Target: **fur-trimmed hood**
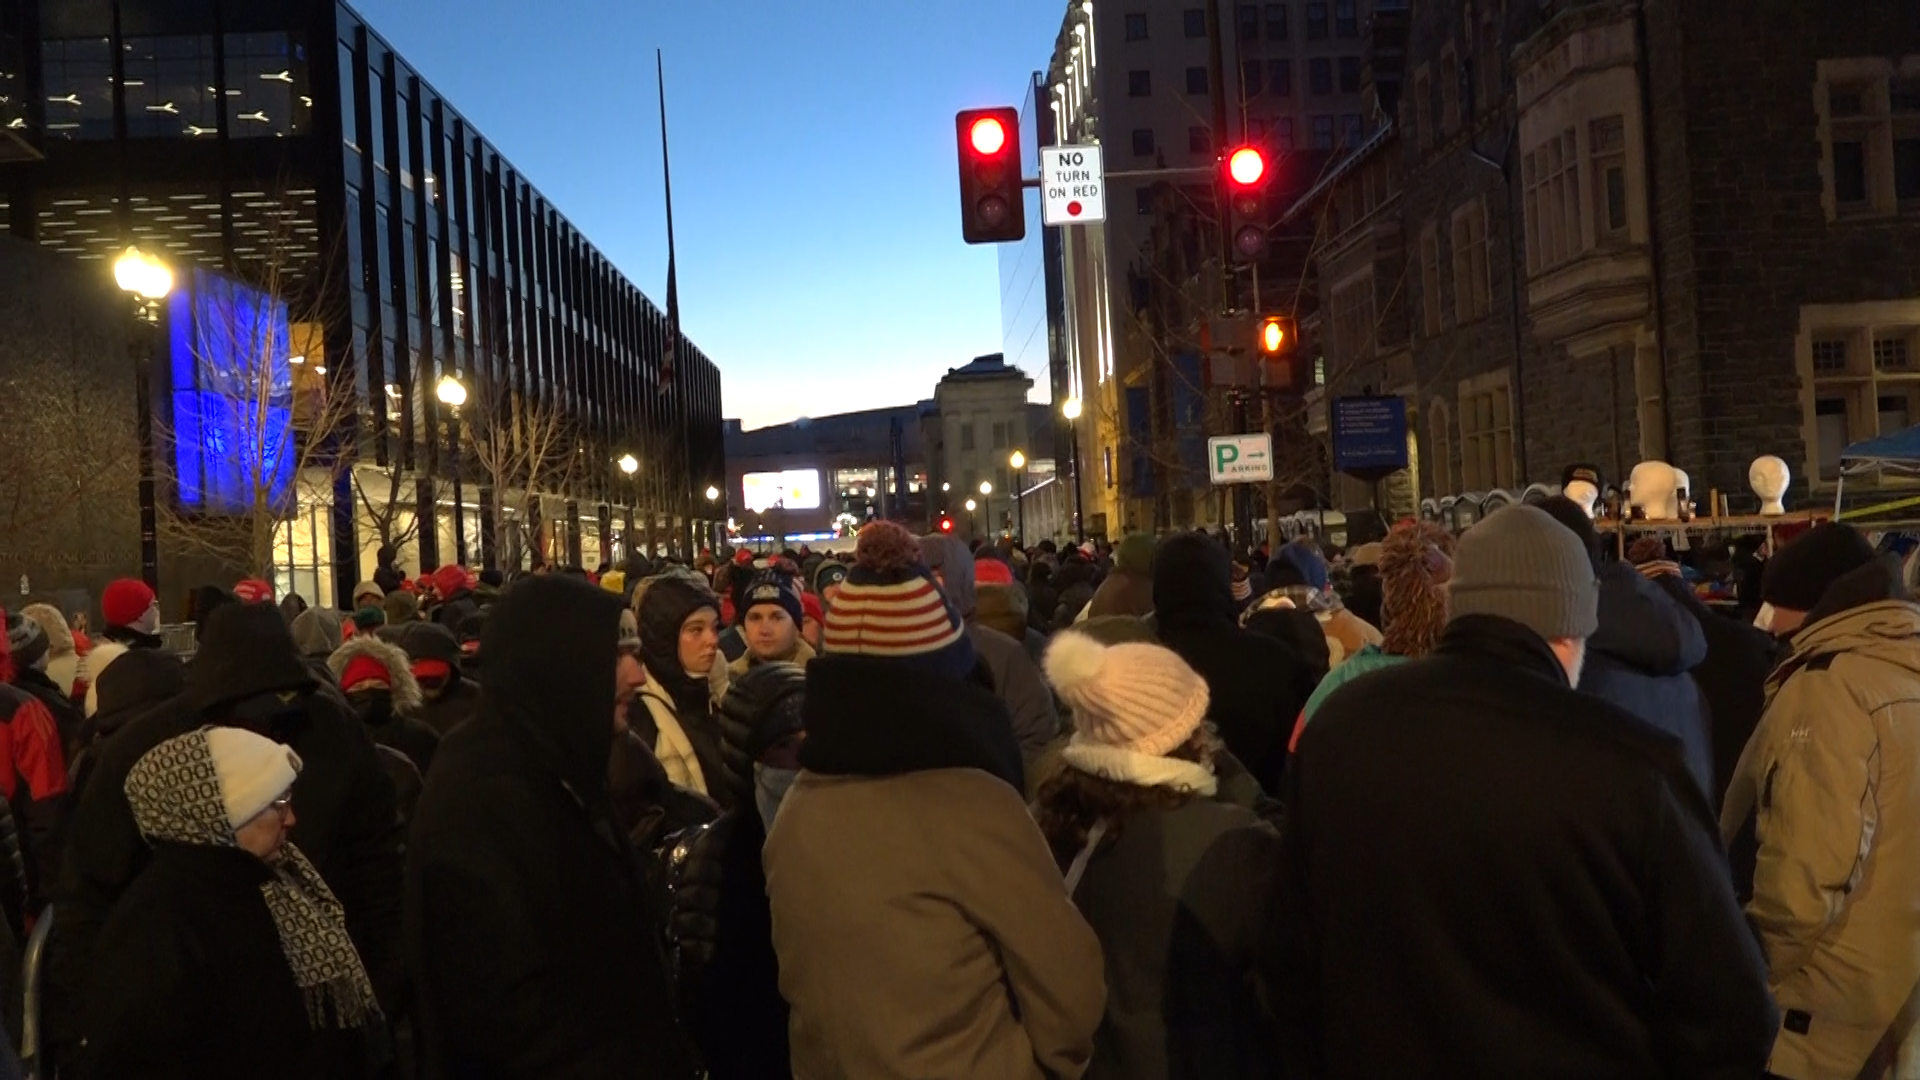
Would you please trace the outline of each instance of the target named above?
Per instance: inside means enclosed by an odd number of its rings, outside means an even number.
[[[358,657],[370,657],[379,661],[390,674],[392,698],[395,712],[405,715],[415,715],[425,702],[419,684],[413,675],[407,653],[397,646],[381,640],[376,635],[366,634],[349,639],[328,657],[327,663],[336,680],[340,679],[349,664]]]
[[[38,624],[49,640],[49,656],[55,659],[76,654],[75,640],[65,618],[57,608],[49,604],[38,603],[26,605],[21,611],[22,615]]]

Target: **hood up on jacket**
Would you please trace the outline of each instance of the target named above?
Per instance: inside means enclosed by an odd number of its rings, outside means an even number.
[[[301,656],[324,658],[331,656],[343,641],[344,621],[340,613],[312,606],[291,621],[291,633]]]
[[[1909,600],[1900,578],[1898,558],[1890,556],[1878,559],[1844,575],[1830,586],[1804,625],[1792,638],[1792,653],[1768,679],[1770,692],[1804,664],[1817,657],[1842,653],[1870,656],[1910,670],[1920,677],[1920,649],[1915,648],[1915,638],[1920,636],[1920,605]]]
[[[65,618],[56,607],[48,604],[30,604],[21,609],[21,614],[38,625],[48,638],[49,645],[48,656],[53,659],[76,655],[75,640]]]
[[[462,674],[462,663],[465,658],[459,640],[452,630],[438,624],[418,621],[387,627],[382,633],[382,637],[396,645],[405,652],[411,662],[438,661],[447,664],[456,678]]]
[[[1707,642],[1697,620],[1650,580],[1625,562],[1608,562],[1599,567],[1598,629],[1588,640],[1588,650],[1603,654],[1633,671],[1650,676],[1681,676],[1694,669],[1707,657]]]
[[[87,657],[89,682],[85,698],[85,715],[89,718],[112,718],[116,723],[102,723],[100,730],[104,733],[112,731],[138,711],[154,706],[183,692],[187,681],[186,668],[175,656],[152,649],[131,649],[117,642],[102,642]]]
[[[1189,532],[1163,540],[1155,557],[1153,576],[1154,618],[1161,632],[1194,629],[1230,630],[1236,628],[1238,607],[1232,595],[1230,555],[1216,540]]]
[[[520,582],[500,600],[483,633],[482,652],[487,658],[479,716],[502,724],[541,751],[554,771],[589,808],[604,803],[612,744],[620,600],[581,579],[563,575],[540,575]]]
[[[198,628],[200,644],[187,673],[186,702],[195,713],[207,714],[222,706],[264,694],[312,691],[318,686],[315,674],[303,663],[286,622],[274,605],[229,603],[220,606]]]
[[[942,588],[962,618],[970,621],[975,617],[978,606],[976,572],[973,555],[960,538],[944,535],[930,535],[919,538],[922,561],[939,577]]]
[[[328,657],[327,664],[336,681],[340,681],[348,665],[359,657],[369,657],[382,664],[390,677],[392,706],[395,713],[409,716],[414,715],[424,702],[423,693],[412,672],[407,654],[399,647],[381,640],[376,635],[359,635],[345,642]]]

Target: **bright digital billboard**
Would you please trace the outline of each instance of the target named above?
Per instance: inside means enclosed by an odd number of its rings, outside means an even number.
[[[821,507],[821,487],[818,470],[807,469],[776,472],[746,473],[743,477],[743,499],[748,510],[757,513],[779,506],[788,510],[811,510]]]

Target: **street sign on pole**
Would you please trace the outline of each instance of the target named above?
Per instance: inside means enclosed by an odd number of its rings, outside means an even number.
[[[1043,222],[1048,225],[1101,222],[1105,220],[1105,188],[1101,149],[1099,145],[1041,147],[1040,152]]]
[[[1274,476],[1270,434],[1261,433],[1233,436],[1213,437],[1208,440],[1208,464],[1210,481],[1215,485],[1267,482],[1272,480]]]
[[[1331,426],[1335,470],[1363,480],[1377,480],[1409,466],[1408,427],[1405,399],[1396,395],[1346,395],[1333,399],[1331,414]]]

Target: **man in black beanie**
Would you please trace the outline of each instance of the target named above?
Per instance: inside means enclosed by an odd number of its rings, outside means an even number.
[[[1904,595],[1896,558],[1876,559],[1864,538],[1843,524],[1816,527],[1781,550],[1768,565],[1763,585],[1775,634],[1788,636],[1791,652],[1768,679],[1766,710],[1735,771],[1721,818],[1722,836],[1731,844],[1749,819],[1756,828],[1758,852],[1748,913],[1766,954],[1771,989],[1783,1016],[1768,1068],[1777,1077],[1885,1076],[1915,1043],[1914,995],[1920,982],[1920,831],[1909,824],[1920,819],[1920,607]]]

